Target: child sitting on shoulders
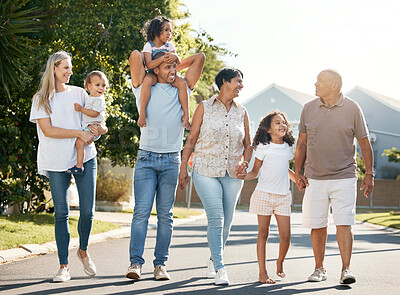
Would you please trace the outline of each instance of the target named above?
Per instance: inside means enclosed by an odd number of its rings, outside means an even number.
[[[162,62],[166,61],[170,63],[176,61],[178,71],[188,67],[183,59],[182,63],[175,51],[175,47],[173,43],[169,42],[172,37],[172,24],[170,20],[164,17],[159,16],[146,22],[141,31],[144,37],[148,41],[144,46],[143,51],[145,65],[148,70],[143,82],[141,93],[139,116],[137,124],[141,127],[146,127],[146,110],[151,94],[151,87],[157,83],[157,78],[153,71],[153,69],[160,65]],[[184,128],[190,129],[190,124],[188,102],[188,96],[187,91],[179,91],[178,96],[182,107],[183,113],[182,119]],[[180,77],[176,77],[175,81],[171,85],[180,89],[177,85],[180,83],[186,83],[184,79]],[[162,58],[153,59],[156,54],[161,51],[167,52]]]

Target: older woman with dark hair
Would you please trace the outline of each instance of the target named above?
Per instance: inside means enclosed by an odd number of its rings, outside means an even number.
[[[207,236],[211,257],[208,262],[207,277],[215,278],[215,285],[228,285],[229,281],[223,261],[223,250],[227,240],[233,220],[236,204],[243,184],[243,180],[236,178],[236,169],[245,170],[252,155],[249,127],[249,119],[245,108],[234,101],[243,87],[243,75],[241,71],[233,68],[224,68],[217,74],[215,81],[220,91],[218,95],[213,96],[209,99],[199,104],[193,116],[192,127],[183,152],[179,178],[179,184],[182,190],[188,180],[187,161],[196,145],[193,161],[194,166],[193,177],[196,190],[206,211],[208,223]]]

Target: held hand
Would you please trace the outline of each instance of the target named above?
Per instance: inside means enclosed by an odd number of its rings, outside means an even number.
[[[309,184],[308,185],[308,180],[304,175],[300,174],[296,174],[295,177],[296,175],[296,185],[300,191],[303,191]]]
[[[239,165],[240,164],[235,164],[236,177],[239,179],[240,179],[244,180],[247,174],[248,163],[247,162],[243,162]]]
[[[373,175],[365,175],[364,179],[363,180],[361,185],[360,190],[364,190],[364,195],[367,199],[368,198],[374,187],[374,178],[371,176]]]
[[[78,103],[74,103],[74,105],[75,111],[76,111],[80,112],[82,108],[82,106]]]
[[[81,136],[79,138],[86,144],[84,145],[88,145],[90,144],[94,141],[94,137],[92,133],[90,132],[85,131],[81,131]]]
[[[188,182],[188,175],[186,167],[187,166],[183,167],[181,165],[180,169],[179,178],[179,186],[181,190],[183,190]]]

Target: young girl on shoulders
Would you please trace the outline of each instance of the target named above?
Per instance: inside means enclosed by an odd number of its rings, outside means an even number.
[[[169,42],[172,37],[172,24],[170,20],[164,17],[159,16],[146,22],[141,31],[144,37],[148,42],[144,45],[143,52],[146,69],[148,69],[142,85],[139,115],[138,122],[139,127],[146,127],[146,110],[151,94],[151,87],[157,83],[157,78],[153,71],[154,68],[158,67],[161,63],[165,61],[169,63],[176,62],[177,64],[177,70],[179,71],[189,66],[184,60],[181,62],[178,56],[175,52],[175,47],[173,43]],[[186,129],[190,129],[188,101],[187,87],[178,87],[184,83],[186,84],[185,80],[181,77],[177,77],[171,85],[179,89],[178,96],[182,107],[183,113],[182,119],[183,125]],[[153,59],[156,54],[162,51],[167,53],[160,58]],[[181,89],[185,89],[182,92]]]
[[[260,123],[252,144],[255,149],[255,160],[253,168],[244,178],[247,180],[256,178],[259,173],[258,183],[251,197],[249,212],[257,214],[258,220],[257,255],[259,270],[259,281],[262,283],[274,284],[276,282],[269,277],[266,268],[266,247],[271,219],[273,213],[277,221],[280,238],[279,251],[279,256],[276,263],[277,267],[276,274],[282,278],[286,276],[282,267],[290,244],[290,222],[291,204],[292,198],[290,190],[290,179],[295,182],[294,172],[289,167],[289,163],[293,156],[293,149],[294,139],[288,122],[284,113],[277,110],[271,112],[263,118]]]

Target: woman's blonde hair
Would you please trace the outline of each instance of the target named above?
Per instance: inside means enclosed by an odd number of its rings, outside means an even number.
[[[38,108],[43,107],[47,114],[51,114],[52,113],[50,105],[50,101],[54,95],[55,89],[55,85],[54,66],[59,66],[62,61],[66,59],[71,59],[71,55],[64,51],[58,51],[50,56],[47,61],[45,70],[42,76],[38,92],[34,96],[34,97],[38,96]]]

